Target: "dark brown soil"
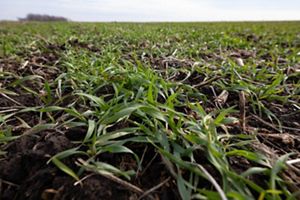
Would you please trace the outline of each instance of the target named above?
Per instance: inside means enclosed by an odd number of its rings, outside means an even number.
[[[79,41],[78,39],[71,39],[73,40],[69,40],[68,43],[70,45],[74,47],[76,47],[80,49],[84,49],[88,50],[92,52],[100,52],[100,49],[95,46],[92,44],[87,43]]]
[[[138,199],[141,194],[133,192],[123,185],[117,183],[104,177],[92,173],[88,174],[88,178],[82,181],[82,184],[74,185],[74,180],[61,171],[51,163],[47,164],[49,158],[59,152],[72,148],[73,144],[65,135],[50,131],[46,131],[34,136],[24,136],[7,145],[3,148],[8,154],[0,161],[0,194],[2,200],[21,199],[46,199],[44,200],[54,199]],[[149,147],[136,146],[137,149],[145,150],[145,159],[142,165],[142,170],[131,182],[145,191],[155,186],[170,176],[161,161],[159,156],[155,156],[155,151]],[[124,170],[135,169],[137,165],[133,157],[126,154],[102,154],[98,159],[115,165]],[[179,199],[176,187],[171,178],[166,184],[143,199]],[[72,157],[64,160],[65,163],[71,166],[77,158]],[[151,160],[151,168],[146,167]]]

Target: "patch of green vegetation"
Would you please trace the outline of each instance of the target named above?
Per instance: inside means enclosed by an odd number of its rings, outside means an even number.
[[[63,134],[79,127],[84,129],[84,137],[73,141],[74,148],[59,153],[51,157],[49,161],[79,182],[89,172],[97,173],[111,179],[131,183],[142,169],[144,158],[136,151],[135,146],[141,145],[155,149],[176,185],[182,199],[294,199],[299,198],[299,187],[300,177],[291,176],[298,167],[286,165],[288,160],[299,158],[300,154],[298,149],[300,142],[297,135],[300,131],[299,119],[300,115],[300,22],[288,22],[262,23],[173,23],[153,24],[109,23],[0,23],[0,62],[0,90],[1,94],[0,123],[0,141],[3,147],[9,142],[26,135],[33,135],[45,130],[53,130]],[[131,155],[138,167],[127,170],[98,159],[103,153]],[[37,116],[37,120],[22,117],[25,113]],[[76,158],[72,165],[67,165],[64,161],[69,158]],[[126,185],[132,189],[134,185]]]

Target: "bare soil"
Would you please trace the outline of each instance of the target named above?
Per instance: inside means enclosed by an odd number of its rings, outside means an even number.
[[[91,175],[86,174],[87,178],[82,181],[82,184],[74,185],[74,179],[68,176],[52,164],[47,164],[48,159],[55,154],[73,147],[72,142],[64,134],[48,131],[32,136],[24,136],[5,146],[4,150],[8,152],[5,158],[0,161],[0,178],[1,199],[5,200],[18,199],[67,199],[123,199],[137,199],[141,194],[133,192],[125,186],[117,183],[107,178],[95,174]],[[142,154],[146,147],[145,159],[142,166],[143,170],[131,182],[145,191],[157,185],[170,177],[160,158],[150,147],[136,146],[136,149],[141,149]],[[113,164],[125,170],[136,169],[137,165],[133,157],[126,154],[103,154],[99,159],[108,163]],[[141,199],[179,199],[178,193],[175,185],[171,178],[160,188],[149,195]],[[63,161],[71,167],[77,158],[73,157]],[[150,162],[151,168],[147,167]]]

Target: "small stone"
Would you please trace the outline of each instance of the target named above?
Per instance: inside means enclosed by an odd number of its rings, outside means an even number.
[[[236,58],[236,61],[238,65],[242,67],[243,65],[244,67],[244,63],[242,59],[242,58]]]

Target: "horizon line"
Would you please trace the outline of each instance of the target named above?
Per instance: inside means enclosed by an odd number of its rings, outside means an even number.
[[[204,21],[198,20],[157,20],[133,21],[135,20],[129,21],[122,21],[114,20],[108,21],[110,20],[96,21],[98,20],[92,21],[88,21],[73,20],[66,18],[69,20],[64,22],[68,22],[91,23],[136,23],[198,23],[196,22],[201,23],[222,22],[300,22],[300,19],[286,19],[280,20],[276,19],[272,20],[268,19],[264,20],[265,19],[259,20],[202,20]],[[56,22],[54,21],[21,21],[17,19],[0,19],[0,22]],[[64,21],[55,21],[58,22],[62,22]]]

